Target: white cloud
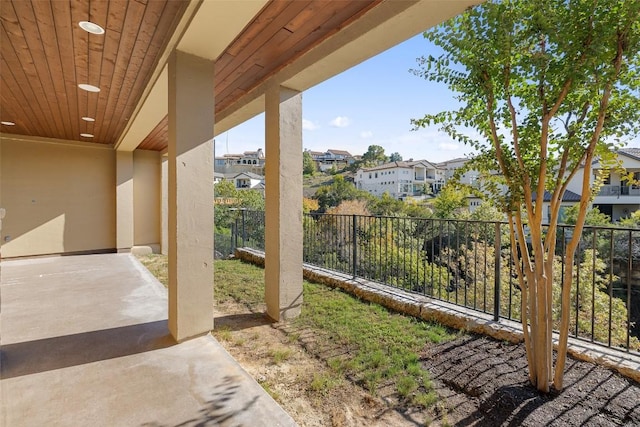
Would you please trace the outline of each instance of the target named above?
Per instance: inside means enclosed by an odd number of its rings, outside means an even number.
[[[351,122],[351,121],[348,117],[344,116],[339,116],[335,118],[329,123],[332,127],[344,128],[348,126]]]
[[[441,150],[450,151],[455,151],[459,149],[460,147],[457,143],[449,142],[442,142],[438,145]]]
[[[368,139],[373,137],[373,132],[371,131],[364,131],[360,132],[360,137],[363,139]]]
[[[320,127],[319,125],[309,120],[305,119],[303,119],[302,122],[302,126],[303,130],[313,131],[319,129]]]

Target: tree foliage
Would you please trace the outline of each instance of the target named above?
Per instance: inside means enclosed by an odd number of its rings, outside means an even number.
[[[597,226],[611,226],[611,218],[610,216],[600,212],[597,207],[593,207],[586,212],[585,219],[585,225]],[[564,223],[572,225],[576,224],[579,213],[580,205],[576,204],[564,210]]]
[[[437,218],[448,219],[453,219],[458,217],[460,213],[467,210],[468,204],[467,198],[468,192],[459,189],[451,185],[445,185],[437,196],[433,200],[432,202],[434,214]]]
[[[329,208],[337,206],[345,200],[368,199],[371,197],[366,191],[358,190],[352,182],[345,180],[344,176],[340,175],[334,175],[332,183],[321,187],[315,193],[314,197],[318,202],[320,212],[326,212]]]
[[[389,162],[398,162],[403,160],[403,157],[397,152],[393,152],[389,157]]]
[[[388,161],[388,157],[386,156],[384,148],[378,145],[370,145],[367,151],[362,155],[361,164],[362,167],[368,167],[375,166],[379,164],[384,163]]]
[[[237,215],[238,209],[243,209],[259,211],[263,211],[265,207],[264,197],[259,191],[246,189],[245,190],[237,189],[232,181],[224,180],[214,185],[215,198],[225,201],[222,203],[216,203],[214,206],[215,224],[217,232],[228,233],[231,222],[235,221]]]
[[[303,154],[303,174],[305,175],[309,175],[311,176],[315,174],[316,170],[316,165],[311,155],[308,151],[304,151]]]
[[[593,161],[597,156],[602,164],[613,164],[612,142],[623,142],[640,131],[640,5],[637,0],[617,1],[506,0],[486,2],[426,33],[426,37],[444,50],[443,55],[423,57],[415,73],[429,80],[445,83],[455,93],[462,106],[457,110],[441,112],[412,121],[417,128],[436,124],[455,139],[473,147],[479,154],[470,164],[480,171],[497,171],[501,174],[487,174],[483,189],[508,215],[514,256],[518,256],[518,280],[523,293],[522,321],[531,382],[540,390],[548,392],[551,380],[556,389],[562,389],[570,317],[571,283],[574,278],[573,261],[593,189],[589,187]],[[568,184],[580,171],[583,187],[574,233],[567,245],[561,300],[560,340],[555,375],[552,367],[553,285],[556,272],[554,265],[557,226],[562,198]],[[541,202],[536,204],[534,194],[543,194],[545,190],[550,191],[551,221],[543,227],[546,216]],[[464,130],[472,128],[479,137],[470,137]]]

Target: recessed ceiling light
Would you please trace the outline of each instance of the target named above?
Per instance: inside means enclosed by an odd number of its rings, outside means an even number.
[[[82,83],[77,85],[79,86],[78,87],[86,91],[93,92],[100,92],[100,88],[96,86],[88,84]]]
[[[8,121],[1,121],[0,123],[3,125],[10,126],[14,126],[15,124],[14,122]]]
[[[95,122],[95,119],[91,117],[85,117],[87,116],[83,117],[82,116],[82,120],[89,122]]]
[[[93,138],[94,136],[93,134],[85,133],[81,133],[80,136],[82,137],[89,138]]]
[[[84,30],[90,33],[99,35],[105,33],[105,30],[100,26],[94,23],[87,21],[79,21],[79,26]]]

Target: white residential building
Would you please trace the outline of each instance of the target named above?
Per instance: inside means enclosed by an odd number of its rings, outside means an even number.
[[[319,170],[325,172],[333,168],[340,169],[345,167],[354,162],[355,158],[347,151],[334,149],[330,149],[325,152],[320,152],[308,150],[307,151],[316,163]]]
[[[232,181],[236,189],[249,190],[258,190],[262,192],[264,191],[264,177],[250,172],[232,173],[228,173],[226,174],[218,172],[214,172],[214,185],[224,180]]]
[[[598,208],[600,212],[610,216],[614,222],[626,217],[640,208],[640,186],[627,183],[618,171],[612,170],[601,189],[592,202],[592,206]],[[628,173],[632,173],[636,181],[640,181],[640,148],[626,148],[618,150],[618,156],[622,166]],[[582,189],[583,169],[580,169],[569,184],[561,203],[561,211],[579,202]],[[440,163],[436,166],[443,170],[447,181],[453,178],[455,171],[464,166],[469,159],[463,158],[459,158]],[[474,185],[481,189],[480,173],[472,170],[466,172],[460,176],[460,181],[465,184]],[[594,182],[596,177],[602,167],[597,160],[593,165],[593,173],[589,180],[591,186]],[[549,211],[550,194],[545,192],[543,200],[545,210],[548,219],[550,218]],[[473,211],[480,203],[480,199],[473,197],[469,197],[469,208]]]
[[[425,160],[405,161],[393,162],[369,168],[362,168],[357,171],[354,180],[357,188],[366,191],[375,196],[380,196],[386,192],[391,196],[397,199],[402,199],[424,195],[426,189],[433,193],[437,193],[444,184],[445,178],[443,171],[433,164]]]
[[[633,212],[640,209],[640,186],[634,184],[630,184],[624,180],[619,172],[611,169],[609,177],[605,181],[603,186],[593,200],[592,205],[598,208],[600,212],[609,215],[613,221],[617,221],[628,216]],[[625,148],[618,150],[618,158],[621,162],[622,167],[629,173],[632,173],[636,181],[640,181],[640,148]],[[567,188],[576,193],[580,194],[582,189],[583,168],[576,175]],[[590,179],[590,185],[594,182],[598,172],[602,167],[597,160],[593,165],[593,173]]]
[[[265,158],[263,150],[260,148],[255,151],[246,151],[242,154],[226,154],[221,157],[215,157],[214,166],[215,171],[225,174],[245,172],[262,173],[262,169],[265,164]]]
[[[470,159],[462,157],[464,158],[457,158],[453,159],[443,162],[437,164],[436,166],[443,171],[444,175],[445,182],[453,178],[456,171],[464,166]],[[464,184],[473,184],[477,182],[479,175],[479,171],[467,171],[460,177],[459,181]]]

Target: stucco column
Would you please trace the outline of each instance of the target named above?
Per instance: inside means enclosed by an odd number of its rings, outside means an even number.
[[[277,321],[295,317],[300,313],[302,302],[302,253],[303,247],[302,206],[302,96],[300,92],[276,86],[269,89],[266,94],[265,117],[266,142],[265,189],[266,204],[265,245],[265,296],[268,315]]]
[[[178,342],[207,333],[213,328],[213,276],[214,226],[213,195],[214,62],[175,50],[170,56],[168,64],[169,88],[168,200],[169,325],[170,332]]]
[[[168,157],[164,154],[161,158],[161,198],[160,202],[161,216],[160,232],[161,236],[161,254],[168,255]]]
[[[116,178],[117,182],[116,193],[116,246],[118,252],[129,252],[134,242],[134,196],[133,173],[134,169],[133,156],[133,152],[125,151],[116,151]]]

